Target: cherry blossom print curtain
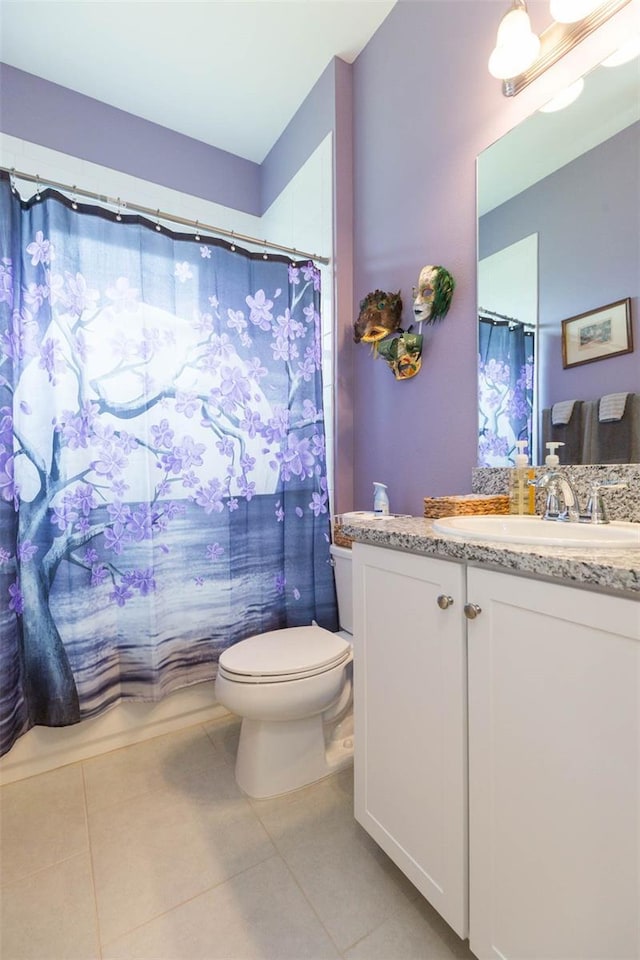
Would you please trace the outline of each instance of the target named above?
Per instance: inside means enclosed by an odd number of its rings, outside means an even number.
[[[479,425],[478,430],[479,466],[514,466],[514,457],[517,452],[516,441],[524,439],[527,443],[526,452],[532,457],[533,395],[535,360],[535,338],[532,330],[517,322],[491,320],[479,317]]]
[[[121,699],[157,700],[179,687],[214,678],[219,652],[245,636],[312,622],[337,630],[335,588],[329,558],[329,515],[322,404],[319,272],[315,265],[233,249],[222,241],[173,233],[141,219],[75,203],[51,191],[24,202],[4,176],[0,183],[0,750],[4,753],[32,725],[63,726],[94,716]]]

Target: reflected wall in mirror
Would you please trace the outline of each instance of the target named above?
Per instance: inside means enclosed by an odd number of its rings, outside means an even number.
[[[535,327],[535,367],[533,373],[532,421],[527,435],[501,431],[500,426],[489,444],[486,417],[480,413],[478,464],[512,466],[515,440],[524,437],[529,441],[532,463],[544,462],[544,445],[548,440],[565,438],[561,462],[595,462],[584,458],[605,449],[597,437],[585,436],[585,431],[598,431],[598,398],[623,391],[630,395],[624,409],[626,450],[616,449],[605,462],[627,462],[640,459],[640,332],[638,324],[640,285],[640,58],[614,68],[600,66],[586,76],[582,94],[569,108],[553,113],[536,112],[478,157],[478,316]],[[562,356],[562,321],[626,298],[631,300],[632,336],[636,351],[565,369]],[[525,240],[536,236],[537,266],[529,255],[527,271],[516,283],[509,275],[512,268],[494,269],[495,263],[509,264]],[[568,423],[552,425],[550,417],[570,408],[555,405],[576,400]],[[534,314],[532,318],[532,270],[536,270]],[[484,376],[480,356],[479,387]]]

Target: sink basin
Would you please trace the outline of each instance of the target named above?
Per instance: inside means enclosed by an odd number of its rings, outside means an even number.
[[[453,516],[441,518],[433,522],[433,532],[463,539],[471,538],[482,541],[564,547],[580,547],[598,549],[609,549],[640,548],[640,524],[617,521],[601,525],[585,523],[550,521],[535,517],[504,515],[477,515],[473,516]]]

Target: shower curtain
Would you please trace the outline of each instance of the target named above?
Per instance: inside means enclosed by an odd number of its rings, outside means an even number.
[[[140,218],[77,203],[49,190],[23,202],[4,176],[0,181],[0,671],[0,753],[34,724],[61,726],[97,715],[122,698],[156,700],[182,686],[213,678],[220,651],[250,634],[312,622],[337,630],[335,590],[329,555],[329,514],[322,405],[319,272],[314,264],[241,251],[220,240],[176,234]]]
[[[533,330],[519,322],[490,319],[479,316],[478,398],[479,412],[478,441],[478,466],[498,467],[514,465],[514,457],[517,452],[516,441],[523,440],[527,443],[526,451],[532,456],[535,353],[535,339]]]

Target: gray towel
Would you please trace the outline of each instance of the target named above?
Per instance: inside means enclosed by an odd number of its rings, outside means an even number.
[[[598,428],[598,418],[599,400],[592,400],[583,402],[583,419],[584,427],[583,432],[582,455],[581,464],[592,464],[599,463]]]
[[[601,422],[598,415],[599,401],[591,401],[585,405],[585,436],[583,448],[584,463],[617,464],[635,462],[634,458],[640,449],[640,406],[637,394],[631,394],[627,399],[623,416],[619,420]]]
[[[565,445],[556,451],[560,458],[560,462],[564,464],[580,464],[584,462],[582,458],[583,452],[583,401],[575,401],[569,423],[553,425],[552,420],[552,408],[543,409],[542,428],[542,451],[541,462],[543,462],[546,455],[546,443],[550,441],[559,441]]]

